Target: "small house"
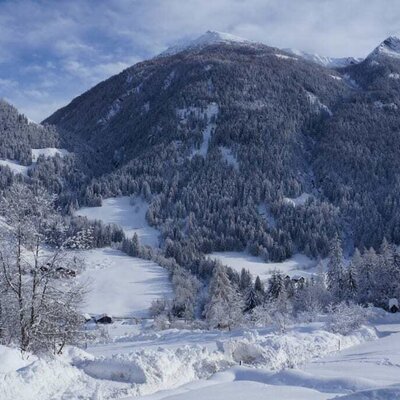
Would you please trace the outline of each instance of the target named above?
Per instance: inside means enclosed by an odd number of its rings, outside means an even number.
[[[393,298],[389,299],[389,311],[393,313],[399,312],[399,304],[397,299],[396,298]]]
[[[85,323],[93,322],[94,320],[90,314],[86,313],[82,315],[83,319],[84,317]]]
[[[109,324],[113,323],[113,320],[111,316],[105,313],[95,317],[95,322],[99,324]]]

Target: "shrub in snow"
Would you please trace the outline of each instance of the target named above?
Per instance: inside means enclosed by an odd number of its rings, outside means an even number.
[[[171,325],[169,318],[164,314],[159,314],[154,320],[154,321],[153,325],[156,330],[163,330],[168,329]]]
[[[156,317],[162,314],[165,314],[167,310],[168,306],[167,305],[167,300],[165,299],[155,299],[157,300],[153,300],[149,309],[149,312],[152,317]]]
[[[291,310],[284,305],[277,301],[273,301],[260,306],[255,307],[251,312],[250,321],[253,326],[258,327],[263,327],[270,326],[274,328],[278,332],[282,333],[286,332],[287,328],[293,321]]]
[[[370,314],[370,310],[359,305],[350,303],[341,302],[341,303],[334,305],[330,305],[328,308],[328,314],[326,322],[326,328],[332,332],[341,334],[346,335],[361,327],[365,323],[367,318]]]

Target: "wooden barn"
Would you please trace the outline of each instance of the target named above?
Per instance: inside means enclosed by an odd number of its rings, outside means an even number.
[[[399,304],[397,299],[396,298],[392,298],[390,299],[389,300],[389,305],[388,303],[389,309],[389,311],[393,313],[399,312]]]
[[[113,320],[111,316],[105,313],[95,317],[95,322],[99,324],[109,324],[113,323]]]

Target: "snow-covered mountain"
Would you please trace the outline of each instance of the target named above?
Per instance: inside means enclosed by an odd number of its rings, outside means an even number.
[[[170,56],[186,50],[199,50],[205,47],[218,44],[228,44],[232,43],[237,44],[251,44],[252,42],[246,39],[227,33],[215,31],[207,31],[207,32],[193,40],[184,41],[177,45],[170,47],[161,53],[159,56]]]
[[[183,51],[204,49],[205,47],[220,44],[228,44],[251,46],[255,46],[261,43],[254,42],[244,38],[227,33],[215,31],[207,31],[206,33],[192,40],[186,40],[163,51],[159,56],[163,57],[177,54]],[[332,57],[308,53],[301,50],[289,48],[283,49],[283,51],[325,67],[332,68],[341,68],[361,62],[363,58],[347,57]]]
[[[369,59],[376,58],[383,56],[399,59],[400,59],[400,38],[399,38],[395,36],[390,36],[385,40],[377,47],[372,51],[368,57]]]
[[[0,102],[0,165],[0,216],[16,234],[1,236],[0,251],[7,256],[0,269],[0,399],[131,398],[188,384],[174,392],[156,393],[155,398],[184,399],[300,398],[399,399],[399,316],[380,309],[396,310],[400,293],[400,185],[399,181],[400,159],[400,63],[398,39],[389,38],[374,51],[378,62],[342,60],[285,51],[218,32],[208,32],[200,38],[169,50],[167,54],[137,64],[88,90],[37,126],[30,123],[13,108]],[[32,246],[31,234],[48,253],[63,247],[57,244],[69,233],[77,238],[59,259],[61,266],[26,257],[21,269],[21,254]],[[58,298],[62,290],[78,282],[91,283],[84,308]],[[10,344],[42,354],[43,349],[60,353],[49,359],[38,359],[33,354],[28,364]],[[33,161],[37,164],[26,174],[13,174],[9,167]],[[314,359],[356,344],[358,348],[319,362]],[[105,313],[110,326],[96,329],[97,315]],[[37,276],[43,302],[30,294]],[[46,212],[48,191],[57,202],[50,213]],[[85,331],[76,312],[87,312]],[[53,291],[47,292],[50,267],[53,271]],[[86,342],[87,352],[63,344],[82,345]],[[342,255],[342,249],[355,252],[352,258]],[[194,384],[190,381],[211,378]]]
[[[340,57],[338,58],[309,53],[297,49],[286,48],[284,51],[303,58],[304,59],[315,63],[325,67],[332,68],[340,68],[345,67],[356,64],[362,61],[362,58],[348,57]]]

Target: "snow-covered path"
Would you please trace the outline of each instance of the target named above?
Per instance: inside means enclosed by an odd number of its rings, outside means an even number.
[[[264,369],[258,369],[243,367],[235,367],[223,372],[216,374],[208,380],[197,381],[171,391],[160,392],[153,395],[143,397],[148,399],[189,400],[224,399],[237,400],[260,399],[289,400],[325,400],[339,398],[350,400],[393,400],[400,399],[400,318],[396,316],[392,318],[386,317],[392,319],[392,323],[382,323],[377,325],[381,338],[375,341],[363,343],[322,359],[310,362],[298,369],[290,369],[274,372]]]

